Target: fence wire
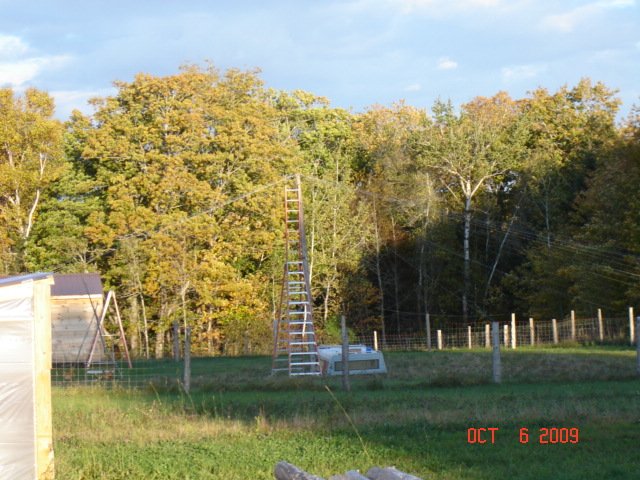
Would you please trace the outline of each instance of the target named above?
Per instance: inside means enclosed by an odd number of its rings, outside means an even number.
[[[167,390],[180,390],[183,385],[184,362],[172,358],[154,359],[134,359],[130,368],[125,360],[103,359],[89,363],[81,361],[57,362],[52,365],[52,383],[57,386],[78,386],[83,385],[114,386],[127,388],[144,387]],[[500,321],[500,344],[502,348],[540,348],[558,344],[630,344],[634,338],[634,331],[628,318],[616,317],[604,319],[592,318],[534,321],[532,330],[529,320],[518,320],[514,333],[511,321]],[[472,325],[451,324],[432,329],[430,336],[431,349],[491,349],[491,333],[490,323],[476,323]],[[392,334],[382,338],[381,331],[355,337],[353,342],[386,351],[426,351],[430,345],[426,331],[407,334]],[[264,376],[270,368],[268,341],[260,347],[228,349],[222,358],[246,355],[247,370],[260,369],[256,365],[256,356],[263,356],[264,372],[255,372],[256,377]],[[211,373],[210,355],[199,357],[194,357],[191,362],[191,377],[206,379]],[[203,352],[194,352],[196,356]]]

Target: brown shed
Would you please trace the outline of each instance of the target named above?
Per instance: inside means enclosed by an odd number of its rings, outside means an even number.
[[[54,274],[54,284],[51,288],[52,346],[52,360],[53,364],[66,363],[85,363],[88,359],[92,343],[96,335],[97,325],[103,306],[103,291],[99,273],[83,273],[79,274]],[[100,361],[105,359],[104,343],[99,336],[93,355],[93,361]]]

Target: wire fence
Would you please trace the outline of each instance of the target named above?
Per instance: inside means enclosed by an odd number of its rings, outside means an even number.
[[[174,358],[152,359],[131,359],[130,367],[127,361],[103,356],[91,362],[79,361],[76,357],[73,361],[55,362],[52,366],[52,383],[57,386],[84,386],[89,385],[131,388],[144,387],[154,390],[181,390],[188,381],[184,376],[183,350],[179,350]],[[604,318],[571,318],[541,321],[526,320],[499,322],[500,347],[510,349],[543,347],[564,344],[633,344],[635,340],[635,324],[630,317],[614,317]],[[384,351],[416,351],[458,349],[491,349],[491,323],[476,323],[471,325],[450,324],[431,329],[429,337],[424,330],[416,333],[388,335],[383,339],[379,331],[357,336],[351,341]],[[250,372],[256,381],[267,375],[271,367],[268,341],[261,348],[228,348],[223,355],[218,355],[216,370],[225,372],[225,360],[234,357],[234,362],[247,362],[244,371]],[[190,378],[195,378],[201,386],[211,379],[211,357],[201,352],[194,352],[197,356],[190,361]],[[215,381],[221,381],[219,374]]]
[[[603,318],[592,318],[537,321],[500,322],[500,345],[507,348],[546,346],[570,342],[589,343],[633,344],[635,339],[635,329],[632,319],[623,317]],[[429,336],[425,331],[411,334],[387,335],[383,339],[380,332],[357,336],[357,343],[382,350],[393,351],[418,351],[432,349],[478,348],[491,348],[490,322],[467,325],[447,325],[440,328],[432,328]]]

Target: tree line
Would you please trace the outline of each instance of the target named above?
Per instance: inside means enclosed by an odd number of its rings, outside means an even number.
[[[194,349],[201,353],[248,352],[268,348],[282,276],[284,223],[283,188],[294,173],[302,174],[311,279],[317,327],[327,341],[336,336],[339,314],[343,313],[355,332],[407,333],[422,330],[426,312],[436,325],[473,323],[514,313],[538,318],[561,317],[572,309],[588,315],[598,308],[614,313],[636,303],[640,295],[640,195],[640,110],[634,107],[626,120],[616,122],[620,103],[614,90],[586,79],[553,92],[540,87],[518,100],[502,92],[457,106],[438,100],[429,111],[400,102],[389,106],[374,105],[359,114],[332,106],[327,99],[304,91],[281,91],[266,87],[257,71],[190,66],[163,78],[139,73],[131,82],[117,82],[114,96],[91,100],[94,113],[87,116],[75,110],[65,123],[54,119],[54,102],[47,93],[32,88],[20,95],[8,88],[0,89],[0,269],[3,274],[37,271],[73,272],[98,271],[122,300],[127,331],[133,351],[140,356],[163,356],[174,320],[193,327]]]

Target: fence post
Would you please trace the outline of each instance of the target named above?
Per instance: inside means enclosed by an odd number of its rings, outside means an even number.
[[[438,329],[437,332],[437,344],[438,350],[442,350],[443,346],[442,341],[442,330]]]
[[[602,312],[600,308],[599,307],[597,311],[598,319],[599,338],[601,342],[604,341],[604,332],[603,317]]]
[[[190,352],[191,344],[191,327],[186,327],[185,331],[184,348],[184,373],[183,378],[184,390],[188,395],[190,391],[191,373],[191,350]]]
[[[629,307],[629,322],[630,340],[630,344],[633,345],[635,344],[635,335],[634,314],[634,309],[633,307]]]
[[[487,348],[491,348],[490,326],[490,325],[491,324],[487,323],[485,325],[485,347]]]
[[[637,363],[637,373],[640,377],[640,338],[638,338],[636,343]],[[636,328],[640,333],[640,316],[639,316],[637,317],[636,318]]]
[[[349,372],[349,342],[345,316],[341,314],[341,322],[342,344],[342,382],[344,390],[350,391]]]
[[[425,321],[425,328],[427,343],[427,347],[429,351],[432,349],[431,341],[430,326],[430,314],[426,312]]]
[[[573,310],[571,310],[571,340],[574,341],[576,340],[576,324],[575,311]]]
[[[492,324],[492,328],[493,346],[492,355],[493,377],[493,383],[501,383],[501,365],[500,352],[499,329],[499,324],[495,320]]]
[[[554,317],[552,320],[552,324],[553,340],[554,344],[558,344],[558,336],[557,321]]]
[[[173,357],[174,361],[178,362],[180,358],[180,354],[179,337],[180,337],[179,330],[179,325],[178,321],[174,321],[172,326],[173,328]]]
[[[530,345],[533,346],[535,345],[535,331],[534,320],[531,316],[529,319],[530,337]]]
[[[517,344],[516,335],[517,334],[516,327],[516,314],[512,312],[511,317],[511,348],[514,349],[516,348],[516,342]]]
[[[377,351],[378,351],[378,337],[377,332],[378,331],[374,330],[374,350]]]
[[[508,324],[504,324],[503,327],[503,341],[505,348],[507,348],[509,343],[509,328]]]

